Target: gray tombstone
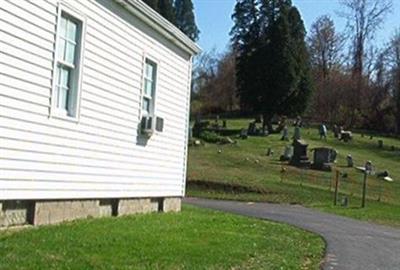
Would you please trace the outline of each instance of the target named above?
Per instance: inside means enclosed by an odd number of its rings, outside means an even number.
[[[287,161],[291,160],[291,159],[293,155],[293,147],[289,145],[287,147],[286,145],[284,151],[283,155],[280,156],[280,161]]]
[[[241,129],[240,136],[241,139],[247,139],[248,137],[247,130],[245,129]]]
[[[351,155],[349,153],[346,158],[347,163],[347,167],[353,167],[354,165],[353,159]]]
[[[296,140],[300,140],[301,138],[301,130],[299,126],[296,126],[294,131],[294,135],[293,138],[296,142]]]
[[[284,141],[289,141],[289,136],[288,127],[285,125],[282,131],[282,136],[281,140]]]
[[[318,147],[320,148],[315,148],[313,149],[314,153],[313,167],[314,169],[323,170],[329,170],[330,172],[333,163],[335,162],[337,154],[336,150],[335,150],[331,148],[322,147]]]
[[[189,140],[192,140],[193,138],[193,128],[191,127],[189,127],[189,132],[188,137],[189,135]]]

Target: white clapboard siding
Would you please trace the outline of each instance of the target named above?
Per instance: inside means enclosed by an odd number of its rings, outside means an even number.
[[[55,199],[182,196],[185,184],[186,154],[191,58],[189,54],[178,47],[112,0],[17,0],[3,0],[0,11],[0,199]],[[71,121],[50,116],[57,15],[57,8],[60,1],[81,13],[86,19],[85,45],[84,49],[79,120]],[[143,63],[145,56],[157,62],[156,114],[164,119],[164,132],[156,132],[146,143],[138,135],[143,74]]]

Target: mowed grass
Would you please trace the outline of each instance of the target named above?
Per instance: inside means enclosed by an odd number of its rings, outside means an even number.
[[[388,170],[394,181],[393,183],[381,182],[374,176],[369,177],[370,196],[366,208],[359,208],[361,202],[359,196],[350,197],[350,207],[333,206],[333,195],[329,188],[329,183],[333,177],[331,173],[312,171],[317,177],[319,181],[326,181],[327,188],[305,185],[299,185],[299,181],[281,181],[281,175],[282,163],[278,160],[285,146],[291,142],[280,141],[281,134],[274,134],[267,137],[250,137],[246,140],[238,140],[237,145],[223,145],[207,144],[203,147],[189,147],[189,154],[188,178],[189,182],[187,192],[188,196],[197,196],[222,199],[229,199],[249,201],[264,201],[282,203],[296,203],[334,213],[368,221],[396,226],[400,226],[400,151],[391,151],[390,146],[400,147],[400,140],[391,138],[375,137],[371,140],[367,135],[363,137],[359,134],[353,134],[353,141],[346,143],[334,139],[331,131],[326,142],[319,139],[318,130],[314,129],[302,129],[302,137],[309,145],[309,149],[320,146],[328,146],[338,150],[337,167],[341,172],[347,173],[349,178],[355,183],[359,182],[359,188],[355,188],[356,193],[361,194],[362,175],[353,168],[346,168],[346,156],[351,153],[356,166],[363,166],[367,160],[371,160],[378,171]],[[250,120],[246,119],[228,120],[228,129],[239,130],[247,127]],[[377,202],[376,195],[372,196],[372,189],[376,193],[377,186],[382,188],[382,202]],[[267,157],[265,153],[267,148],[272,148],[275,156]],[[381,138],[384,142],[384,149],[379,149],[377,142]],[[290,175],[286,177],[302,178],[300,170],[297,176]],[[207,186],[194,184],[201,182],[208,182]],[[232,188],[232,186],[247,187],[244,189]],[[214,187],[209,183],[217,183],[220,185]],[[308,156],[312,159],[311,151]]]
[[[126,217],[84,220],[53,226],[27,229],[16,232],[0,232],[0,269],[143,269],[319,269],[320,261],[323,255],[324,243],[320,237],[290,226],[266,221],[185,206],[181,213],[139,215]]]

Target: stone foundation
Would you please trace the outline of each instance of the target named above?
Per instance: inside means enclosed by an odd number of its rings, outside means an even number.
[[[0,227],[5,227],[22,225],[26,224],[39,225],[45,225],[58,223],[78,219],[103,217],[120,216],[142,213],[158,212],[177,212],[181,210],[181,197],[175,197],[173,198],[145,198],[103,199],[99,200],[95,199],[85,200],[63,200],[29,201],[0,201]]]

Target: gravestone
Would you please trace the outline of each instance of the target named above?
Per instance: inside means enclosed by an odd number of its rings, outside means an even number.
[[[257,135],[257,131],[256,124],[255,122],[253,122],[249,123],[249,124],[247,132],[248,135]]]
[[[337,152],[337,151],[331,148],[321,147],[313,149],[314,153],[314,158],[312,166],[314,169],[331,171],[332,165],[336,160]]]
[[[347,142],[351,140],[352,140],[352,132],[350,131],[341,131],[340,138],[340,140],[344,140],[342,141]]]
[[[311,163],[307,155],[307,149],[308,145],[305,141],[299,140],[294,140],[292,146],[293,144],[293,155],[290,161],[290,164],[295,166],[302,167],[309,167]]]
[[[299,126],[296,126],[294,131],[294,135],[293,138],[296,142],[296,140],[301,140],[301,130]]]
[[[347,163],[347,167],[353,167],[354,165],[353,159],[351,155],[349,153],[346,158]]]
[[[240,136],[241,139],[247,139],[248,137],[247,130],[245,129],[241,129]]]
[[[382,149],[383,147],[383,140],[378,140],[378,148]]]
[[[340,130],[338,126],[336,125],[334,125],[333,128],[334,137],[337,138],[339,138]]]
[[[289,141],[289,136],[288,127],[285,125],[282,130],[282,135],[281,140],[284,141]]]
[[[280,156],[280,161],[290,161],[293,155],[293,147],[289,145],[287,147],[286,145],[284,151],[283,155]]]
[[[189,125],[189,130],[188,137],[189,135],[189,140],[192,140],[193,138],[193,127],[190,127]]]
[[[325,124],[321,124],[319,128],[319,131],[320,139],[324,138],[326,141],[327,137],[327,128]]]

